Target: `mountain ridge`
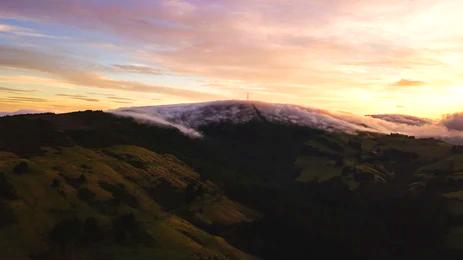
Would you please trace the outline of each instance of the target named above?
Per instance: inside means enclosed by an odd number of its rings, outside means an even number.
[[[270,121],[303,126],[316,127],[327,130],[332,130],[352,132],[359,131],[376,131],[374,129],[356,122],[350,122],[342,120],[334,114],[324,110],[297,105],[287,104],[269,103],[257,101],[226,100],[224,101],[218,101],[199,103],[192,103],[168,105],[149,106],[122,108],[108,111],[117,115],[130,116],[137,118],[151,120],[160,124],[165,124],[177,127],[181,127],[197,131],[199,127],[212,123],[228,122],[237,123],[247,122],[256,118],[265,119]]]
[[[133,107],[122,108],[108,111],[109,112],[121,116],[134,118],[143,122],[174,127],[186,134],[195,137],[202,137],[201,128],[209,124],[226,123],[242,123],[257,119],[263,119],[273,122],[291,125],[302,126],[332,131],[351,133],[370,132],[387,134],[394,133],[426,138],[438,138],[456,144],[463,144],[463,132],[452,130],[440,122],[408,115],[394,114],[378,114],[361,116],[344,112],[332,112],[320,109],[298,105],[271,103],[258,101],[227,100],[221,101],[165,105]]]

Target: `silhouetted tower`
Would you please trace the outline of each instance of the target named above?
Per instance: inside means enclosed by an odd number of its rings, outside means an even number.
[[[249,101],[249,92],[247,92],[246,95],[246,100]]]

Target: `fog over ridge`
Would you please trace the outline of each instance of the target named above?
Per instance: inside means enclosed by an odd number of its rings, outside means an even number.
[[[297,105],[268,103],[264,102],[254,101],[232,100],[228,101],[220,101],[197,103],[137,107],[122,108],[108,111],[117,115],[132,117],[146,123],[175,127],[189,136],[196,137],[202,137],[198,127],[212,123],[227,122],[238,123],[247,122],[254,119],[262,119],[274,122],[317,128],[332,131],[341,131],[350,133],[365,132],[372,132],[388,134],[395,133],[413,136],[420,138],[438,138],[456,144],[463,144],[463,113],[456,113],[447,115],[440,120],[433,120],[406,115],[394,114],[360,115],[343,112],[334,112]]]

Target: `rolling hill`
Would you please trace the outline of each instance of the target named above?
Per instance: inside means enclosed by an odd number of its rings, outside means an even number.
[[[125,109],[124,116],[98,111],[89,111],[64,114],[40,114],[0,117],[0,210],[0,242],[2,258],[232,258],[307,258],[457,258],[463,255],[463,186],[463,148],[437,139],[419,139],[411,136],[365,131],[365,127],[345,132],[344,126],[337,128],[314,128],[305,117],[314,113],[305,109],[251,104],[221,103],[196,109],[167,106],[159,108]],[[134,113],[141,114],[140,110],[152,114],[155,109],[157,124],[147,117],[134,119]],[[318,113],[312,123],[324,117],[336,123],[335,117]],[[227,112],[240,121],[222,120],[223,112]],[[200,135],[185,135],[186,129]],[[288,117],[296,112],[299,118]]]

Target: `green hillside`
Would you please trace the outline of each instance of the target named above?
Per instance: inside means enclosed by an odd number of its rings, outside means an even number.
[[[118,146],[99,149],[88,149],[77,146],[59,148],[44,148],[44,153],[37,156],[22,158],[10,153],[2,153],[0,160],[0,180],[3,193],[1,203],[2,213],[6,213],[8,217],[2,217],[0,232],[1,258],[133,258],[249,258],[250,256],[227,243],[223,238],[205,231],[192,224],[186,218],[214,224],[224,225],[252,221],[256,215],[249,211],[242,211],[243,207],[223,196],[212,182],[200,179],[199,174],[171,155],[161,155],[139,147],[131,146]],[[233,214],[222,217],[224,211]]]

